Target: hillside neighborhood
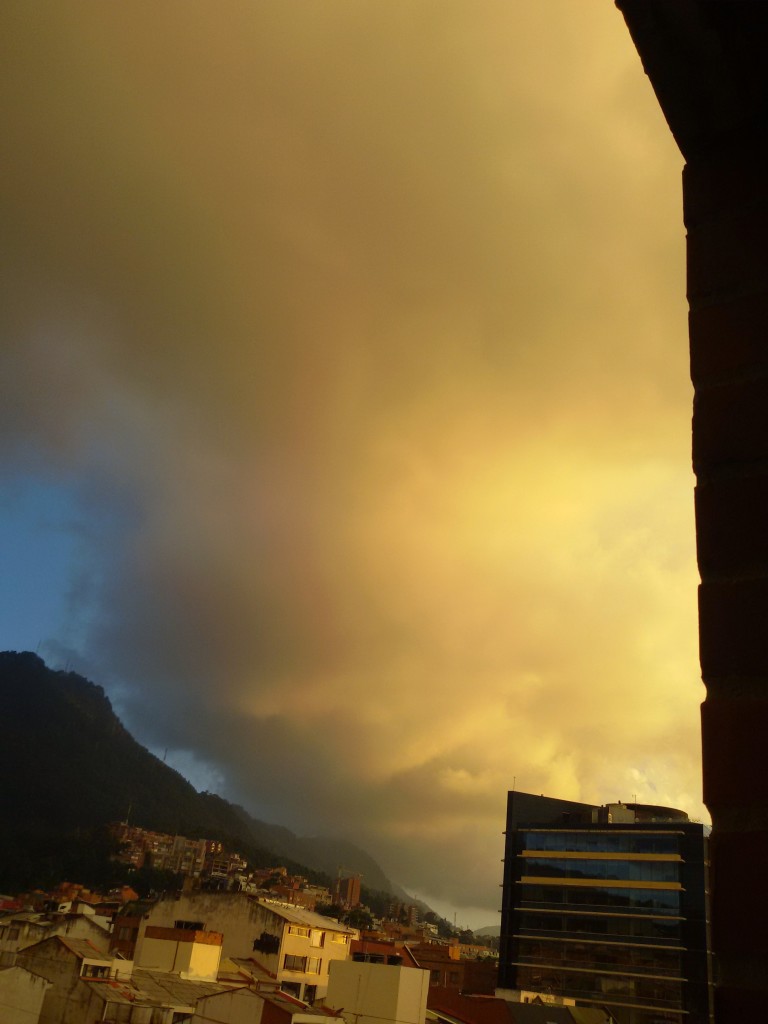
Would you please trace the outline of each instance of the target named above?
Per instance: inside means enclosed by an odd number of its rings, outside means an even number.
[[[545,1022],[599,1024],[608,1020],[604,1012],[540,1004],[511,1004],[495,997],[498,951],[466,931],[458,934],[434,914],[392,899],[380,914],[361,904],[360,877],[339,875],[329,886],[318,885],[279,866],[250,870],[245,858],[216,841],[158,833],[116,822],[109,828],[118,843],[116,861],[126,866],[127,878],[149,867],[176,877],[178,889],[141,895],[128,884],[103,894],[67,881],[52,890],[0,896],[0,1019],[6,1024],[181,1024],[313,1024],[319,1018],[336,1017],[352,1024],[380,1024],[381,1020],[411,1024],[541,1024]]]

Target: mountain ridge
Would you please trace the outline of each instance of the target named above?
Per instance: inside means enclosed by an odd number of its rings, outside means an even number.
[[[36,847],[60,833],[96,828],[125,818],[129,807],[133,823],[155,831],[206,836],[247,847],[252,860],[290,860],[293,868],[306,868],[332,877],[341,862],[349,872],[362,874],[364,887],[410,900],[407,893],[390,881],[373,857],[350,841],[327,836],[300,837],[286,827],[261,821],[220,795],[196,790],[189,781],[134,739],[117,716],[103,688],[74,672],[50,669],[38,655],[30,652],[0,651],[0,774],[14,783],[0,787],[0,822],[4,823],[0,840],[0,885],[7,885],[14,877],[13,861],[25,848],[33,860]]]

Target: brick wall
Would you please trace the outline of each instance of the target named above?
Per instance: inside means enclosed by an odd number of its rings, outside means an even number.
[[[768,198],[765,148],[732,140],[726,148],[689,159],[684,172],[684,215],[688,236],[691,372],[695,389],[693,431],[698,558],[700,571],[700,655],[707,696],[702,708],[704,797],[713,819],[712,929],[717,961],[716,1017],[721,1022],[763,1018],[768,978],[768,699],[768,308]]]

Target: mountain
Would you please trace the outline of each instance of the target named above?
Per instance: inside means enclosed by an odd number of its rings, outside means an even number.
[[[342,863],[346,872],[362,874],[366,888],[403,896],[403,891],[391,883],[375,860],[349,841],[323,837],[299,837],[287,828],[259,821],[242,808],[214,794],[196,791],[188,781],[138,743],[121,724],[102,688],[75,673],[51,670],[35,653],[0,652],[0,776],[4,781],[0,789],[0,889],[43,883],[45,874],[64,869],[68,862],[61,854],[62,846],[88,846],[93,830],[111,821],[124,820],[129,812],[132,823],[155,831],[218,839],[247,856],[254,866],[271,866],[277,860],[294,870],[310,869],[333,877]]]

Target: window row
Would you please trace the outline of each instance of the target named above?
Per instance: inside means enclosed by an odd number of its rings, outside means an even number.
[[[666,914],[680,916],[680,890],[655,890],[647,889],[554,885],[522,883],[520,906],[524,908],[534,908],[539,904],[555,908],[559,905],[575,906],[600,910],[615,909],[630,910],[636,913],[647,913]]]
[[[667,861],[637,861],[580,859],[576,860],[552,858],[526,857],[521,858],[522,871],[525,875],[591,879],[600,880],[648,881],[675,883],[679,881],[680,863]]]
[[[676,833],[664,834],[651,834],[631,833],[611,834],[603,832],[558,831],[554,832],[522,831],[520,835],[523,849],[538,851],[629,853],[650,854],[679,854],[680,835]]]
[[[671,979],[645,978],[631,978],[619,975],[614,976],[574,971],[560,971],[532,965],[522,965],[517,968],[516,988],[548,992],[580,999],[599,1000],[607,1003],[627,1001],[670,1009],[682,1008],[682,983]]]
[[[521,937],[514,943],[518,953],[514,958],[529,963],[539,963],[554,968],[559,966],[597,970],[623,971],[656,974],[679,978],[682,970],[681,953],[675,950],[646,947],[627,946],[616,943],[596,943],[562,942]]]
[[[613,936],[625,938],[644,939],[666,942],[681,942],[682,932],[680,919],[623,916],[615,915],[588,915],[526,912],[520,916],[519,930],[523,933],[543,932],[552,933],[562,932],[587,936]]]
[[[322,962],[321,958],[288,954],[284,954],[283,969],[287,971],[314,974],[321,974]]]

